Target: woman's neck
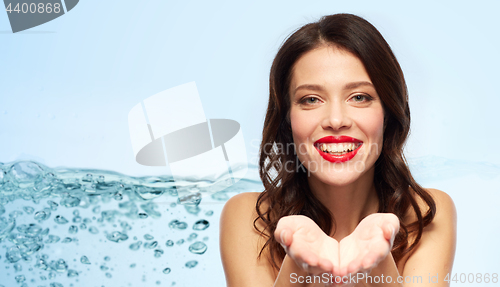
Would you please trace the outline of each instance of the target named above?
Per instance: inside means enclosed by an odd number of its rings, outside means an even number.
[[[344,186],[334,186],[323,183],[311,175],[308,179],[309,185],[313,193],[317,198],[332,214],[336,222],[335,234],[329,234],[339,241],[346,236],[352,233],[361,220],[368,215],[377,212],[379,203],[375,187],[373,182],[374,174],[374,167],[361,176],[359,179],[352,183]]]

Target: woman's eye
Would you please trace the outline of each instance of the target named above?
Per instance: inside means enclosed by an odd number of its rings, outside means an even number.
[[[319,102],[319,99],[317,98],[312,97],[308,97],[303,99],[302,99],[301,103],[306,104],[315,104]]]
[[[367,102],[373,99],[372,98],[371,96],[359,94],[352,97],[352,99],[356,102]]]

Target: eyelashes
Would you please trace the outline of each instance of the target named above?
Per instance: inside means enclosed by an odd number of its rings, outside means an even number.
[[[371,102],[374,98],[366,94],[356,94],[349,99],[349,101],[352,101],[356,103],[366,103]],[[320,98],[313,96],[307,96],[301,99],[300,99],[299,103],[303,105],[315,105],[321,102]]]

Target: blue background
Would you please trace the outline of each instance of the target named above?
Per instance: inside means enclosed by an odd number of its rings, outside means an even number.
[[[246,1],[101,1],[82,0],[72,11],[57,19],[26,31],[12,34],[6,13],[0,11],[0,163],[29,158],[54,168],[58,166],[107,169],[134,176],[166,174],[169,169],[141,166],[135,162],[129,136],[127,116],[131,108],[142,100],[163,90],[192,81],[196,82],[207,118],[226,118],[236,120],[241,124],[249,161],[255,164],[268,97],[268,78],[271,62],[281,43],[295,29],[324,15],[343,12],[356,14],[370,21],[382,34],[395,52],[405,74],[409,90],[412,116],[411,136],[405,151],[416,177],[424,187],[440,188],[452,196],[457,206],[459,223],[457,253],[453,272],[500,273],[498,238],[500,234],[499,190],[500,156],[497,145],[498,141],[499,73],[500,22],[498,1],[416,1],[412,3],[396,1]],[[224,277],[215,241],[211,255],[206,257],[206,267],[190,270],[200,275],[177,279],[177,286],[195,286],[203,276],[205,283],[214,286],[224,285]],[[219,236],[214,218],[213,239]],[[213,215],[220,216],[220,205]]]

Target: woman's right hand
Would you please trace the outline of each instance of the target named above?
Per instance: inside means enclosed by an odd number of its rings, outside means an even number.
[[[339,247],[338,243],[335,239],[330,237],[320,229],[318,225],[310,218],[302,215],[294,215],[281,218],[278,223],[274,235],[275,239],[282,245],[289,257],[293,259],[297,265],[307,272],[314,275],[325,273],[333,273],[334,266],[339,266]]]

